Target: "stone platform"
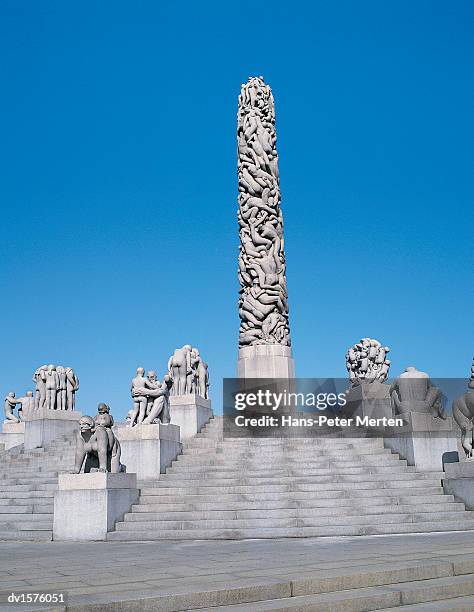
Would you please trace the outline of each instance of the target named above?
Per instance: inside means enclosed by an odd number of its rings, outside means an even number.
[[[68,594],[67,612],[143,612],[157,610],[164,612],[200,609],[212,612],[258,612],[268,610],[302,610],[316,612],[348,612],[376,610],[406,612],[472,612],[474,608],[474,535],[463,533],[398,536],[231,542],[170,542],[165,546],[149,543],[60,542],[56,543],[0,543],[0,612],[35,610],[31,604],[26,607],[5,604],[5,598],[11,593],[66,590]],[[48,612],[66,612],[66,607],[50,606]]]
[[[293,379],[295,376],[295,367],[291,347],[275,344],[261,344],[240,348],[238,352],[237,373],[237,378],[247,378],[252,379],[256,378],[275,379]]]
[[[202,428],[209,422],[213,415],[211,405],[211,401],[195,394],[170,396],[170,415],[172,424],[180,428],[180,437],[182,441],[191,438],[201,431]]]
[[[79,427],[78,423],[82,415],[81,412],[75,411],[51,410],[44,408],[29,413],[25,420],[25,434],[24,445],[25,449],[32,449],[42,447],[59,438],[73,434]]]
[[[12,422],[7,422],[5,421],[2,426],[2,431],[0,434],[0,443],[4,445],[5,450],[9,449],[24,443],[25,431],[25,423],[23,422],[16,423]]]

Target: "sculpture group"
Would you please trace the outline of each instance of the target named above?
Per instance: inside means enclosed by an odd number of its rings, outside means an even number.
[[[139,367],[136,372],[136,376],[131,380],[131,393],[133,406],[128,415],[129,426],[133,427],[137,425],[159,423],[166,424],[170,423],[170,395],[186,395],[191,394],[200,395],[204,398],[208,399],[209,377],[207,363],[201,358],[199,350],[188,344],[175,350],[168,362],[168,372],[161,383],[158,379],[155,370],[150,370],[145,377],[145,368]]]
[[[32,378],[36,385],[34,404],[35,409],[66,410],[75,410],[75,394],[79,388],[79,380],[72,368],[52,365],[44,365],[37,369]]]
[[[187,344],[182,347],[176,349],[168,361],[168,370],[173,382],[171,390],[171,395],[182,395],[195,394],[207,399],[208,395],[209,382],[208,365],[202,358],[198,349]]]
[[[242,86],[239,98],[238,119],[238,220],[240,228],[240,245],[238,274],[240,285],[239,312],[241,321],[240,325],[239,346],[262,344],[278,344],[290,346],[290,340],[283,231],[283,221],[280,206],[280,185],[276,139],[274,102],[271,90],[264,82],[262,77],[254,77]]]

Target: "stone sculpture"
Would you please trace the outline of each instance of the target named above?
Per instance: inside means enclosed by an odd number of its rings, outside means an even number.
[[[133,426],[137,423],[142,423],[146,415],[147,401],[146,395],[137,392],[138,389],[142,389],[147,387],[147,380],[144,376],[145,371],[143,367],[139,367],[136,372],[136,376],[132,379],[131,386],[131,392],[133,403],[133,413],[132,413],[130,425]]]
[[[474,400],[474,358],[471,367],[471,376],[468,385],[468,391],[454,400],[452,408],[453,417],[461,430],[461,443],[466,455],[466,459],[470,460],[474,459],[473,452],[473,448],[474,442],[473,438]]]
[[[392,383],[390,391],[393,406],[397,414],[405,416],[413,412],[430,414],[434,417],[446,419],[446,414],[442,405],[442,393],[438,388],[431,384],[430,378],[427,373],[418,371],[415,367],[410,366]]]
[[[20,397],[16,398],[14,393],[10,393],[7,397],[9,403],[14,405],[21,404],[18,408],[18,416],[24,419],[25,416],[34,410],[34,399],[32,391],[27,391],[25,396]]]
[[[15,392],[9,392],[5,398],[4,405],[5,419],[5,423],[19,423],[20,419],[14,414],[14,410],[18,401],[15,396]]]
[[[191,364],[191,345],[187,344],[182,347],[176,349],[168,362],[168,369],[174,384],[173,385],[172,395],[185,395],[188,391],[189,377],[192,373]]]
[[[33,377],[36,387],[34,399],[34,409],[37,410],[43,408],[61,410],[75,410],[75,394],[79,388],[79,381],[77,376],[70,367],[56,366],[51,364],[42,366],[35,371]]]
[[[117,473],[125,471],[124,466],[120,463],[121,451],[120,444],[112,430],[113,419],[109,412],[109,407],[105,404],[99,404],[98,413],[95,418],[88,416],[81,417],[79,424],[80,429],[76,435],[76,447],[75,466],[74,473],[79,473],[82,471],[86,473],[93,471]]]
[[[183,395],[196,394],[206,399],[208,398],[209,378],[207,363],[203,360],[198,349],[187,344],[182,347],[175,350],[168,362],[168,366],[169,374],[173,382],[171,389],[171,395]]]
[[[387,355],[390,349],[381,345],[379,341],[368,338],[363,338],[360,342],[349,348],[346,357],[346,365],[349,375],[350,385],[355,386],[365,383],[371,383],[375,381],[382,383],[387,379],[391,361],[387,359]]]
[[[147,390],[147,397],[153,400],[149,411],[143,423],[146,424],[150,424],[160,422],[163,424],[170,424],[170,410],[169,401],[170,391],[173,385],[173,381],[168,373],[164,378],[163,383],[154,389]]]
[[[263,77],[252,77],[241,88],[237,118],[239,207],[238,218],[240,229],[240,244],[238,276],[240,283],[239,313],[241,319],[239,341],[239,347],[260,344],[275,344],[291,346],[289,329],[282,213],[280,207],[280,187],[276,141],[274,101],[270,87],[264,83]]]
[[[131,391],[133,402],[133,408],[129,412],[127,416],[127,426],[132,427],[143,423],[147,424],[160,422],[166,424],[170,422],[169,401],[170,391],[173,385],[173,378],[168,374],[166,374],[162,384],[157,378],[155,370],[149,370],[146,377],[144,377],[145,368],[137,368],[137,375],[132,381],[132,386]]]

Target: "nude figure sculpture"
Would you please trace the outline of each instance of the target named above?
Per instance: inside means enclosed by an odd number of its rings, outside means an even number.
[[[130,426],[134,427],[135,423],[142,423],[146,415],[147,399],[145,395],[136,392],[138,389],[147,388],[147,381],[144,375],[145,371],[143,367],[139,367],[136,372],[136,376],[132,379],[131,388],[131,392],[133,403],[133,412],[131,417]]]
[[[392,383],[390,393],[392,400],[392,404],[398,414],[405,416],[413,412],[430,414],[434,417],[446,419],[446,414],[442,405],[442,395],[440,390],[431,383],[428,373],[418,371],[415,367],[410,366]]]
[[[21,417],[22,421],[30,412],[34,411],[34,402],[35,400],[32,391],[27,391],[26,395],[18,398],[14,397],[9,400],[11,404],[12,403],[16,405],[19,404],[18,412],[19,417],[21,411]]]
[[[191,345],[187,344],[180,348],[176,349],[168,362],[168,368],[173,384],[171,392],[172,395],[184,395],[191,392],[187,387],[188,381],[188,376],[192,374],[191,363]]]
[[[14,411],[16,403],[15,392],[9,392],[5,398],[4,405],[5,419],[4,423],[19,423],[20,419],[14,414]]]
[[[72,368],[66,366],[65,370],[66,374],[66,410],[75,410],[75,395],[79,388],[79,380]]]
[[[59,387],[59,378],[58,374],[54,365],[49,365],[45,375],[46,395],[46,400],[45,404],[46,408],[53,410],[57,409],[57,394]]]
[[[76,447],[75,466],[74,473],[80,473],[81,469],[85,473],[93,471],[117,473],[124,471],[124,467],[120,462],[120,457],[121,453],[120,444],[109,425],[110,421],[104,414],[99,413],[98,424],[91,416],[82,416],[79,422],[79,430],[76,434]]]
[[[454,400],[452,407],[452,411],[453,417],[461,430],[461,443],[465,453],[467,460],[473,460],[473,446],[474,442],[473,437],[474,401],[474,358],[471,368],[471,376],[468,385],[468,390],[462,395]]]
[[[46,372],[49,366],[45,365],[36,370],[33,376],[33,383],[34,381],[36,386],[35,399],[35,409],[41,409],[44,407],[46,400]]]
[[[163,424],[170,424],[170,416],[169,399],[170,391],[173,385],[173,382],[169,374],[166,374],[162,383],[159,388],[151,389],[144,389],[143,392],[146,392],[149,398],[153,398],[153,402],[152,407],[147,417],[143,422],[145,424],[151,424],[159,421]]]

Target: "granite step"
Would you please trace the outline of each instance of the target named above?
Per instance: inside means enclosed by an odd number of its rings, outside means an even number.
[[[218,495],[206,493],[196,494],[189,493],[184,496],[178,498],[173,494],[164,494],[162,490],[152,489],[148,495],[142,489],[140,499],[145,503],[158,503],[163,504],[184,501],[193,504],[197,502],[208,503],[259,502],[287,499],[307,501],[318,499],[347,499],[353,501],[362,497],[360,488],[344,490],[333,490],[319,491],[316,497],[313,492],[306,491],[266,492],[230,493]],[[434,495],[443,496],[443,490],[441,486],[435,487],[410,487],[387,489],[376,487],[366,490],[365,494],[373,497],[400,496],[408,496],[413,495],[417,497],[425,495],[429,496]]]
[[[215,606],[211,608],[200,608],[201,612],[261,612],[275,611],[282,612],[364,612],[372,610],[383,612],[472,612],[474,608],[474,576],[452,576],[408,582],[394,583],[374,587],[370,587],[296,596],[286,598],[223,606]],[[403,604],[407,601],[421,599],[423,603]]]
[[[304,519],[329,517],[371,515],[366,517],[369,521],[371,516],[390,515],[402,515],[416,513],[435,514],[442,513],[441,518],[449,518],[448,513],[465,512],[465,507],[463,503],[452,503],[446,502],[438,504],[407,504],[403,505],[363,506],[359,504],[350,506],[334,506],[326,508],[281,508],[265,510],[265,519],[273,519],[300,518]],[[125,514],[123,521],[192,521],[250,519],[261,519],[262,515],[261,509],[231,510],[187,510],[173,511],[168,508],[164,508],[158,505],[145,505],[146,510],[140,504],[132,507],[131,512]]]
[[[11,529],[6,528],[2,524],[0,527],[0,541],[52,541],[52,529],[39,530],[35,527],[29,531],[25,530]]]
[[[7,514],[18,514],[18,515],[35,513],[36,514],[46,514],[53,513],[54,509],[54,504],[51,499],[51,502],[47,504],[37,504],[36,502],[33,504],[10,504],[8,505],[4,504],[0,505],[0,516]]]
[[[146,498],[142,497],[138,503],[132,506],[131,512],[162,512],[166,513],[179,512],[216,512],[256,511],[260,512],[265,511],[299,509],[307,509],[315,512],[320,511],[352,508],[356,508],[364,512],[376,512],[380,508],[396,508],[400,506],[411,507],[432,506],[434,512],[439,507],[454,504],[454,496],[440,494],[421,496],[378,497],[374,496],[368,497],[347,498],[339,497],[324,499],[317,498],[301,499],[294,499],[286,497],[281,497],[275,500],[240,501],[224,502],[217,500],[213,502],[201,502],[197,501],[179,502],[170,500],[167,504],[160,496],[159,500],[152,496]]]
[[[424,474],[411,469],[402,467],[388,471],[377,471],[377,468],[358,470],[354,472],[328,470],[322,473],[283,475],[277,473],[253,475],[246,472],[223,477],[221,475],[215,476],[209,476],[201,481],[199,486],[222,486],[249,485],[260,486],[277,484],[281,485],[290,484],[315,484],[332,482],[336,483],[345,482],[386,481],[390,477],[390,481],[409,480],[436,480],[441,481],[442,477],[435,473],[430,479]],[[197,480],[190,474],[165,474],[157,481],[155,486],[162,487],[172,487],[195,486]]]
[[[369,525],[374,526],[395,523],[420,523],[432,521],[437,518],[437,512],[434,517],[433,512],[423,513],[394,513],[363,515],[356,513],[344,515],[332,514],[297,517],[277,518],[267,517],[240,519],[212,519],[174,520],[169,518],[159,517],[154,520],[146,515],[140,514],[128,513],[124,521],[117,522],[116,530],[145,530],[168,529],[183,530],[254,529],[322,527],[329,526],[333,527],[339,525],[344,527]],[[445,511],[439,520],[444,522],[460,520],[469,520],[470,513],[460,509],[453,512]]]
[[[307,478],[325,476],[338,475],[379,474],[412,473],[416,472],[416,467],[395,464],[394,466],[366,466],[331,468],[326,468],[292,469],[276,468],[272,470],[249,471],[245,470],[245,477],[248,479],[254,479],[259,482],[263,479]],[[201,473],[190,470],[174,470],[168,469],[166,473],[159,477],[161,481],[184,480],[196,480],[197,475]],[[206,480],[213,479],[225,480],[229,479],[233,480],[242,478],[242,470],[228,471],[220,470],[207,472]]]
[[[175,496],[184,495],[213,495],[222,498],[228,494],[269,493],[308,492],[318,493],[324,491],[371,490],[388,490],[398,488],[415,489],[419,487],[434,487],[439,485],[439,480],[425,479],[407,480],[399,479],[392,481],[383,480],[375,481],[344,481],[309,484],[305,483],[273,484],[262,484],[210,486],[205,483],[196,483],[189,487],[167,486],[156,485],[152,487],[148,486],[142,489],[142,495],[171,495]],[[18,485],[25,487],[29,485]]]
[[[166,530],[161,528],[162,524],[154,530],[138,530],[135,524],[131,525],[129,531],[121,529],[107,534],[107,540],[114,541],[151,541],[164,539],[171,540],[245,539],[291,538],[312,537],[347,536],[396,534],[458,531],[474,530],[474,519],[463,519],[454,521],[426,521],[415,523],[402,523],[359,526],[355,525],[345,526],[340,525],[319,527],[265,528],[230,529],[210,529]]]

